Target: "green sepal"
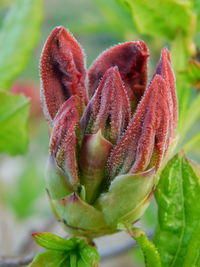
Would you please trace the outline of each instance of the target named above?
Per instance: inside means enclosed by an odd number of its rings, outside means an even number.
[[[37,233],[33,233],[32,235],[36,243],[42,247],[47,249],[61,251],[68,251],[74,248],[76,244],[73,240],[74,239],[69,239],[67,240],[60,237],[51,233],[47,232],[35,232]]]
[[[55,200],[51,202],[58,215],[62,220],[67,228],[67,230],[73,233],[94,236],[112,232],[115,230],[110,228],[106,223],[102,213],[92,206],[87,203],[82,201],[74,192],[67,197],[63,199],[55,201]]]
[[[65,197],[71,193],[73,192],[73,188],[70,184],[67,177],[64,173],[59,167],[56,163],[55,158],[51,155],[50,155],[48,164],[47,168],[46,181],[46,185],[51,198],[54,199],[59,199]]]
[[[35,257],[31,263],[30,262],[29,267],[58,267],[71,266],[66,264],[67,259],[69,256],[66,252],[54,251],[48,251],[41,253],[35,256]],[[65,261],[65,265],[64,263]]]
[[[81,173],[81,183],[85,186],[86,194],[86,199],[88,203],[92,203],[97,196],[99,192],[99,188],[103,179],[105,175],[105,168],[110,151],[113,145],[102,136],[101,131],[99,131],[95,134],[87,135],[86,134],[83,141],[83,145],[80,154],[79,161]]]
[[[138,214],[142,215],[140,211],[137,212],[136,208],[139,207],[139,210],[141,210],[141,204],[147,200],[152,191],[154,185],[155,177],[155,172],[153,168],[145,172],[134,174],[129,174],[117,176],[111,183],[110,187],[108,192],[101,195],[100,196],[95,204],[97,209],[101,210],[108,224],[115,225],[118,223],[129,222],[133,222],[138,219]],[[136,218],[133,217],[135,212]],[[127,215],[130,214],[130,217]]]
[[[156,198],[158,205],[158,224],[154,238],[154,242],[160,253],[163,266],[169,266],[173,267],[178,266],[191,266],[198,265],[198,258],[200,254],[199,237],[200,231],[199,227],[200,217],[200,184],[199,167],[195,164],[191,162],[180,153],[170,160],[170,161],[162,172],[156,192]]]
[[[151,198],[154,192],[154,188],[153,188],[143,201],[142,201],[132,210],[128,213],[123,216],[120,220],[120,223],[126,222],[131,223],[135,222],[141,218],[146,210],[149,206]]]

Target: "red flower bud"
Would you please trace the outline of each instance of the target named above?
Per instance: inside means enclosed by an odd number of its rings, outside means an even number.
[[[54,30],[47,41],[41,59],[42,98],[44,109],[50,119],[52,129],[50,143],[50,160],[47,187],[56,215],[63,221],[68,230],[74,233],[96,236],[116,231],[117,224],[124,222],[133,222],[139,218],[147,207],[155,185],[155,173],[163,162],[171,142],[174,137],[177,121],[177,102],[175,88],[175,81],[171,65],[169,53],[167,49],[162,50],[160,62],[150,84],[146,90],[148,49],[143,41],[123,43],[115,46],[100,55],[92,65],[87,73],[85,69],[83,53],[78,43],[64,28],[60,27]]]

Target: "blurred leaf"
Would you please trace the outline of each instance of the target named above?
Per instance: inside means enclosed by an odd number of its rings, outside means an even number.
[[[194,0],[195,5],[195,9],[197,16],[197,31],[200,31],[200,1],[198,0]]]
[[[183,148],[186,153],[188,153],[193,151],[196,150],[194,149],[199,150],[200,144],[200,134],[199,132],[193,136],[184,146]]]
[[[200,93],[199,93],[190,105],[190,106],[187,111],[184,118],[185,122],[180,130],[180,138],[179,142],[183,139],[195,123],[199,118],[200,116]]]
[[[8,153],[12,155],[21,154],[25,153],[27,149],[28,138],[27,137],[27,122],[29,110],[29,100],[21,95],[12,95],[1,91],[0,94],[0,130],[0,152],[4,152]]]
[[[29,265],[29,267],[59,267],[63,266],[68,267],[68,266],[70,267],[70,264],[68,260],[67,261],[68,254],[67,256],[65,252],[55,251],[48,251],[39,254],[35,256],[34,260]]]
[[[177,88],[179,104],[179,131],[180,135],[179,142],[181,142],[191,129],[194,125],[196,121],[200,118],[200,111],[199,107],[200,103],[200,95],[198,94],[197,93],[192,103],[188,103],[191,99],[192,87],[195,87],[197,90],[200,89],[200,64],[197,60],[191,59],[185,68],[185,71],[177,74]],[[180,49],[179,48],[178,46],[176,50]]]
[[[70,250],[74,248],[76,244],[75,240],[71,239],[67,240],[60,237],[51,233],[45,232],[37,232],[32,234],[34,239],[37,244],[47,249],[54,250],[66,251]]]
[[[37,40],[39,32],[42,15],[42,0],[16,0],[10,11],[4,21],[2,28],[0,32],[0,74],[1,72],[0,81],[0,89],[8,89],[11,83],[16,76],[23,70],[26,65]]]
[[[198,166],[188,160],[180,154],[175,156],[168,164],[163,171],[156,192],[156,198],[158,206],[158,223],[154,239],[154,242],[160,253],[163,266],[168,266],[172,267],[181,266],[185,267],[194,266],[197,262],[200,252],[200,201],[199,203],[200,195],[200,170]]]
[[[128,7],[127,6],[123,1],[119,0],[108,0],[110,1],[104,0],[95,0],[93,1],[97,4],[101,11],[103,16],[104,16],[106,22],[103,26],[104,31],[112,30],[112,32],[116,33],[123,36],[125,39],[125,35],[133,31],[134,29],[131,17],[131,14]]]
[[[198,60],[191,59],[189,62],[187,70],[188,71],[184,74],[186,75],[188,80],[190,83],[191,84],[199,90],[200,90],[200,62],[196,61]]]
[[[181,139],[185,136],[185,132],[183,135],[183,127],[185,127],[186,121],[185,119],[187,115],[189,104],[191,96],[191,87],[188,81],[186,76],[182,73],[178,73],[176,76],[176,84],[178,100],[179,115],[178,126],[178,133],[183,137],[178,140],[180,143]]]
[[[153,36],[157,38],[159,37],[166,38],[170,40],[174,39],[178,29],[180,30],[186,35],[190,34],[193,20],[193,15],[192,11],[193,7],[192,2],[188,0],[183,1],[175,0],[162,1],[158,0],[151,1],[147,0],[124,0],[130,7],[133,15],[133,19],[137,28],[140,33],[147,34]]]
[[[39,172],[35,162],[31,159],[28,158],[27,162],[24,163],[25,165],[25,170],[16,182],[15,186],[12,187],[7,189],[6,198],[6,200],[9,205],[14,211],[16,215],[19,219],[22,219],[33,214],[35,201],[41,196],[44,191],[44,184],[42,175]],[[26,164],[29,164],[28,167]],[[38,208],[36,211],[38,212]]]
[[[174,39],[171,43],[171,52],[172,64],[175,71],[175,72],[182,71],[186,69],[189,57],[189,54],[187,48],[186,50],[187,44],[185,38],[185,34],[181,31],[180,30],[176,32],[176,35]]]

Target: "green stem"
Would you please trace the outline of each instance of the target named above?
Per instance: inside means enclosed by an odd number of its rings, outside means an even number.
[[[161,263],[160,256],[155,246],[147,237],[145,233],[142,229],[130,227],[130,226],[125,225],[127,233],[135,240],[141,249],[143,253],[145,261],[145,266],[148,267],[161,267]]]

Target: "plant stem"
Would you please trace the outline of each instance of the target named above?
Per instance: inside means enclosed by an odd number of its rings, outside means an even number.
[[[146,267],[161,267],[160,255],[159,254],[155,246],[147,237],[145,233],[142,229],[137,228],[133,228],[133,227],[129,225],[125,225],[127,233],[135,240],[140,247],[142,251],[144,256],[145,262]]]

